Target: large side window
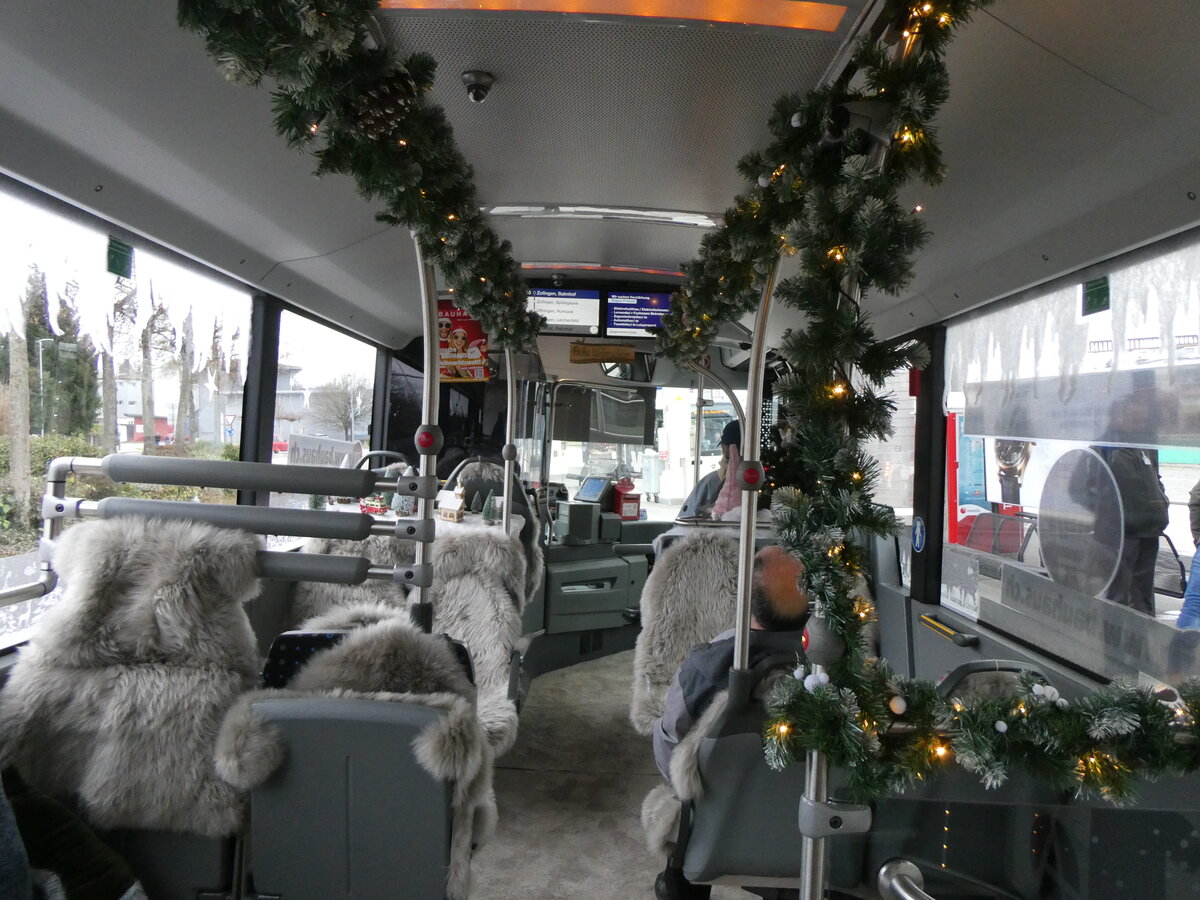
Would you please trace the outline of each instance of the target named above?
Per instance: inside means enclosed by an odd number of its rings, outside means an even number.
[[[11,587],[36,580],[40,498],[47,462],[58,456],[98,456],[121,453],[236,459],[250,309],[249,293],[159,252],[113,244],[102,225],[85,224],[12,194],[0,192],[0,286],[4,314],[0,355],[0,586]],[[89,477],[69,485],[68,494],[95,501],[111,494],[233,503],[233,492],[176,487],[120,485]],[[0,608],[0,643],[21,641],[40,613],[57,599],[53,595]]]
[[[1060,285],[951,325],[947,332],[946,402],[955,432],[950,439],[958,495],[952,499],[943,567],[942,603],[1040,646],[1091,672],[1169,680],[1198,671],[1196,642],[1177,628],[1196,537],[1189,521],[1189,496],[1200,483],[1200,314],[1200,243],[1193,240],[1088,274],[1080,283]]]
[[[277,377],[271,455],[272,463],[346,467],[356,466],[370,448],[377,349],[372,345],[288,310],[281,312]],[[358,511],[359,499],[332,496],[276,493],[270,498],[273,506],[323,509],[329,504]]]
[[[910,395],[909,370],[901,370],[889,379],[882,392],[888,395],[896,407],[892,420],[893,434],[885,441],[873,441],[865,443],[864,448],[878,462],[879,478],[874,497],[875,502],[892,507],[899,520],[906,526],[911,526],[913,521],[916,444],[916,398]],[[904,531],[898,543],[902,584],[909,584],[912,544],[910,533]]]

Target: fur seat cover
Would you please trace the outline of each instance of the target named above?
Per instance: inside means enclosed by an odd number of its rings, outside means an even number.
[[[522,630],[521,615],[525,605],[526,561],[523,547],[497,527],[455,528],[440,536],[434,545],[433,630],[463,642],[471,652],[478,693],[478,714],[497,757],[510,749],[517,736],[518,713],[514,702],[508,696],[512,654],[520,641]]]
[[[370,579],[358,585],[353,585],[313,582],[298,582],[292,606],[291,627],[336,608],[364,604],[386,603],[400,610],[407,609],[408,593],[404,586],[392,581]],[[415,560],[415,545],[408,541],[401,541],[389,536],[372,535],[361,541],[330,539],[307,539],[302,552],[340,556],[361,556],[380,566],[410,566]]]
[[[319,695],[418,704],[443,710],[447,714],[429,726],[414,740],[413,749],[418,763],[436,779],[452,782],[453,824],[447,890],[448,900],[465,900],[470,894],[470,860],[473,848],[482,845],[495,829],[496,811],[493,783],[493,753],[475,712],[474,689],[446,640],[425,634],[383,606],[347,608],[324,617],[325,627],[343,627],[366,622],[334,647],[314,655],[287,690],[262,690],[245,694],[226,716],[217,744],[216,769],[230,782],[248,790],[262,783],[283,763],[287,752],[276,730],[257,715],[252,705],[258,700]]]
[[[677,669],[694,646],[708,641],[735,624],[738,562],[737,539],[705,529],[688,535],[673,543],[656,563],[644,586],[640,602],[642,629],[636,641],[630,719],[635,730],[644,735],[650,735],[654,720],[662,715],[668,688]]]
[[[217,775],[212,756],[221,720],[233,701],[257,680],[257,646],[243,606],[259,589],[254,567],[260,540],[248,534],[198,524],[153,520],[121,519],[81,524],[69,530],[58,543],[53,562],[67,584],[62,599],[42,617],[0,697],[0,764],[15,764],[29,784],[51,795],[75,800],[92,825],[196,832],[213,837],[237,831],[241,816],[241,793]]]

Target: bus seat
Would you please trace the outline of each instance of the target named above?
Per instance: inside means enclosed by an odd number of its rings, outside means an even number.
[[[222,717],[239,695],[256,682],[257,646],[243,604],[258,592],[255,566],[259,540],[249,534],[190,523],[155,520],[116,519],[79,524],[59,540],[53,563],[67,585],[61,601],[43,615],[0,696],[0,729],[3,764],[15,764],[29,785],[57,797],[75,801],[90,824],[103,828],[137,828],[192,832],[213,837],[235,833],[241,821],[242,795],[213,771],[212,754]]]
[[[357,585],[310,582],[297,583],[288,626],[278,630],[287,630],[308,619],[339,607],[384,603],[403,611],[408,606],[408,593],[405,587],[393,581],[371,579]],[[415,545],[410,541],[398,540],[388,535],[372,535],[361,541],[334,539],[307,539],[303,546],[303,552],[345,556],[361,556],[380,566],[409,566],[415,561]]]
[[[250,791],[250,828],[247,851],[249,879],[255,893],[293,900],[318,896],[330,900],[367,896],[394,896],[399,884],[413,900],[461,900],[470,894],[470,854],[490,836],[496,817],[492,778],[493,754],[474,710],[474,689],[446,640],[420,632],[402,618],[395,617],[355,630],[338,645],[314,656],[286,690],[247,693],[230,711],[222,727],[216,755],[216,769],[231,782]]]
[[[523,609],[525,605],[526,559],[520,548],[497,528],[479,529],[447,530],[434,544],[433,630],[463,642],[469,649],[476,676],[478,714],[497,756],[507,751],[517,738],[517,698],[511,695],[515,667],[519,667]]]
[[[671,784],[655,787],[643,802],[642,821],[651,850],[666,855],[668,873],[682,874],[687,881],[670,880],[676,890],[658,888],[660,895],[675,899],[679,885],[728,884],[763,889],[796,887],[801,876],[797,813],[805,785],[804,765],[796,765],[777,773],[764,760],[761,737],[765,714],[761,699],[769,689],[771,674],[794,668],[795,656],[786,654],[765,659],[752,671],[753,699],[739,706],[731,705],[728,691],[720,693],[672,754]],[[855,836],[832,839],[829,855],[832,885],[850,888],[858,883],[862,851]],[[706,895],[705,890],[686,887],[679,897]]]
[[[523,519],[519,536],[526,553],[526,578],[524,594],[525,599],[530,598],[540,582],[542,571],[542,526],[536,508],[536,503],[531,504],[514,470],[514,475],[510,490],[513,514]],[[502,461],[474,457],[463,461],[445,482],[445,489],[453,491],[462,483],[466,504],[470,507],[476,494],[481,495],[481,503],[492,491],[498,499],[502,497],[504,489],[504,466]]]
[[[640,605],[642,629],[636,640],[630,719],[635,730],[644,735],[650,735],[654,720],[661,716],[670,682],[682,661],[694,646],[708,641],[734,625],[738,560],[736,539],[710,530],[701,530],[685,536],[672,544],[658,559],[643,588]]]
[[[1017,559],[1023,546],[1027,521],[1017,517],[990,513],[981,513],[974,518],[964,542],[966,547],[1013,559]]]

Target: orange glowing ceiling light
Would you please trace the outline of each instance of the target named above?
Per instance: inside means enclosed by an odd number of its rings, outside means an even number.
[[[666,19],[753,25],[831,32],[838,30],[847,10],[845,5],[804,0],[602,0],[470,0],[381,0],[379,8],[385,10],[448,10],[468,12],[524,12]]]

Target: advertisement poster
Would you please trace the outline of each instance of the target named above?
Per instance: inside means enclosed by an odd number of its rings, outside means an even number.
[[[487,364],[488,356],[488,341],[481,325],[466,310],[456,309],[450,301],[440,301],[438,325],[440,371],[442,381],[481,382],[489,380]]]

